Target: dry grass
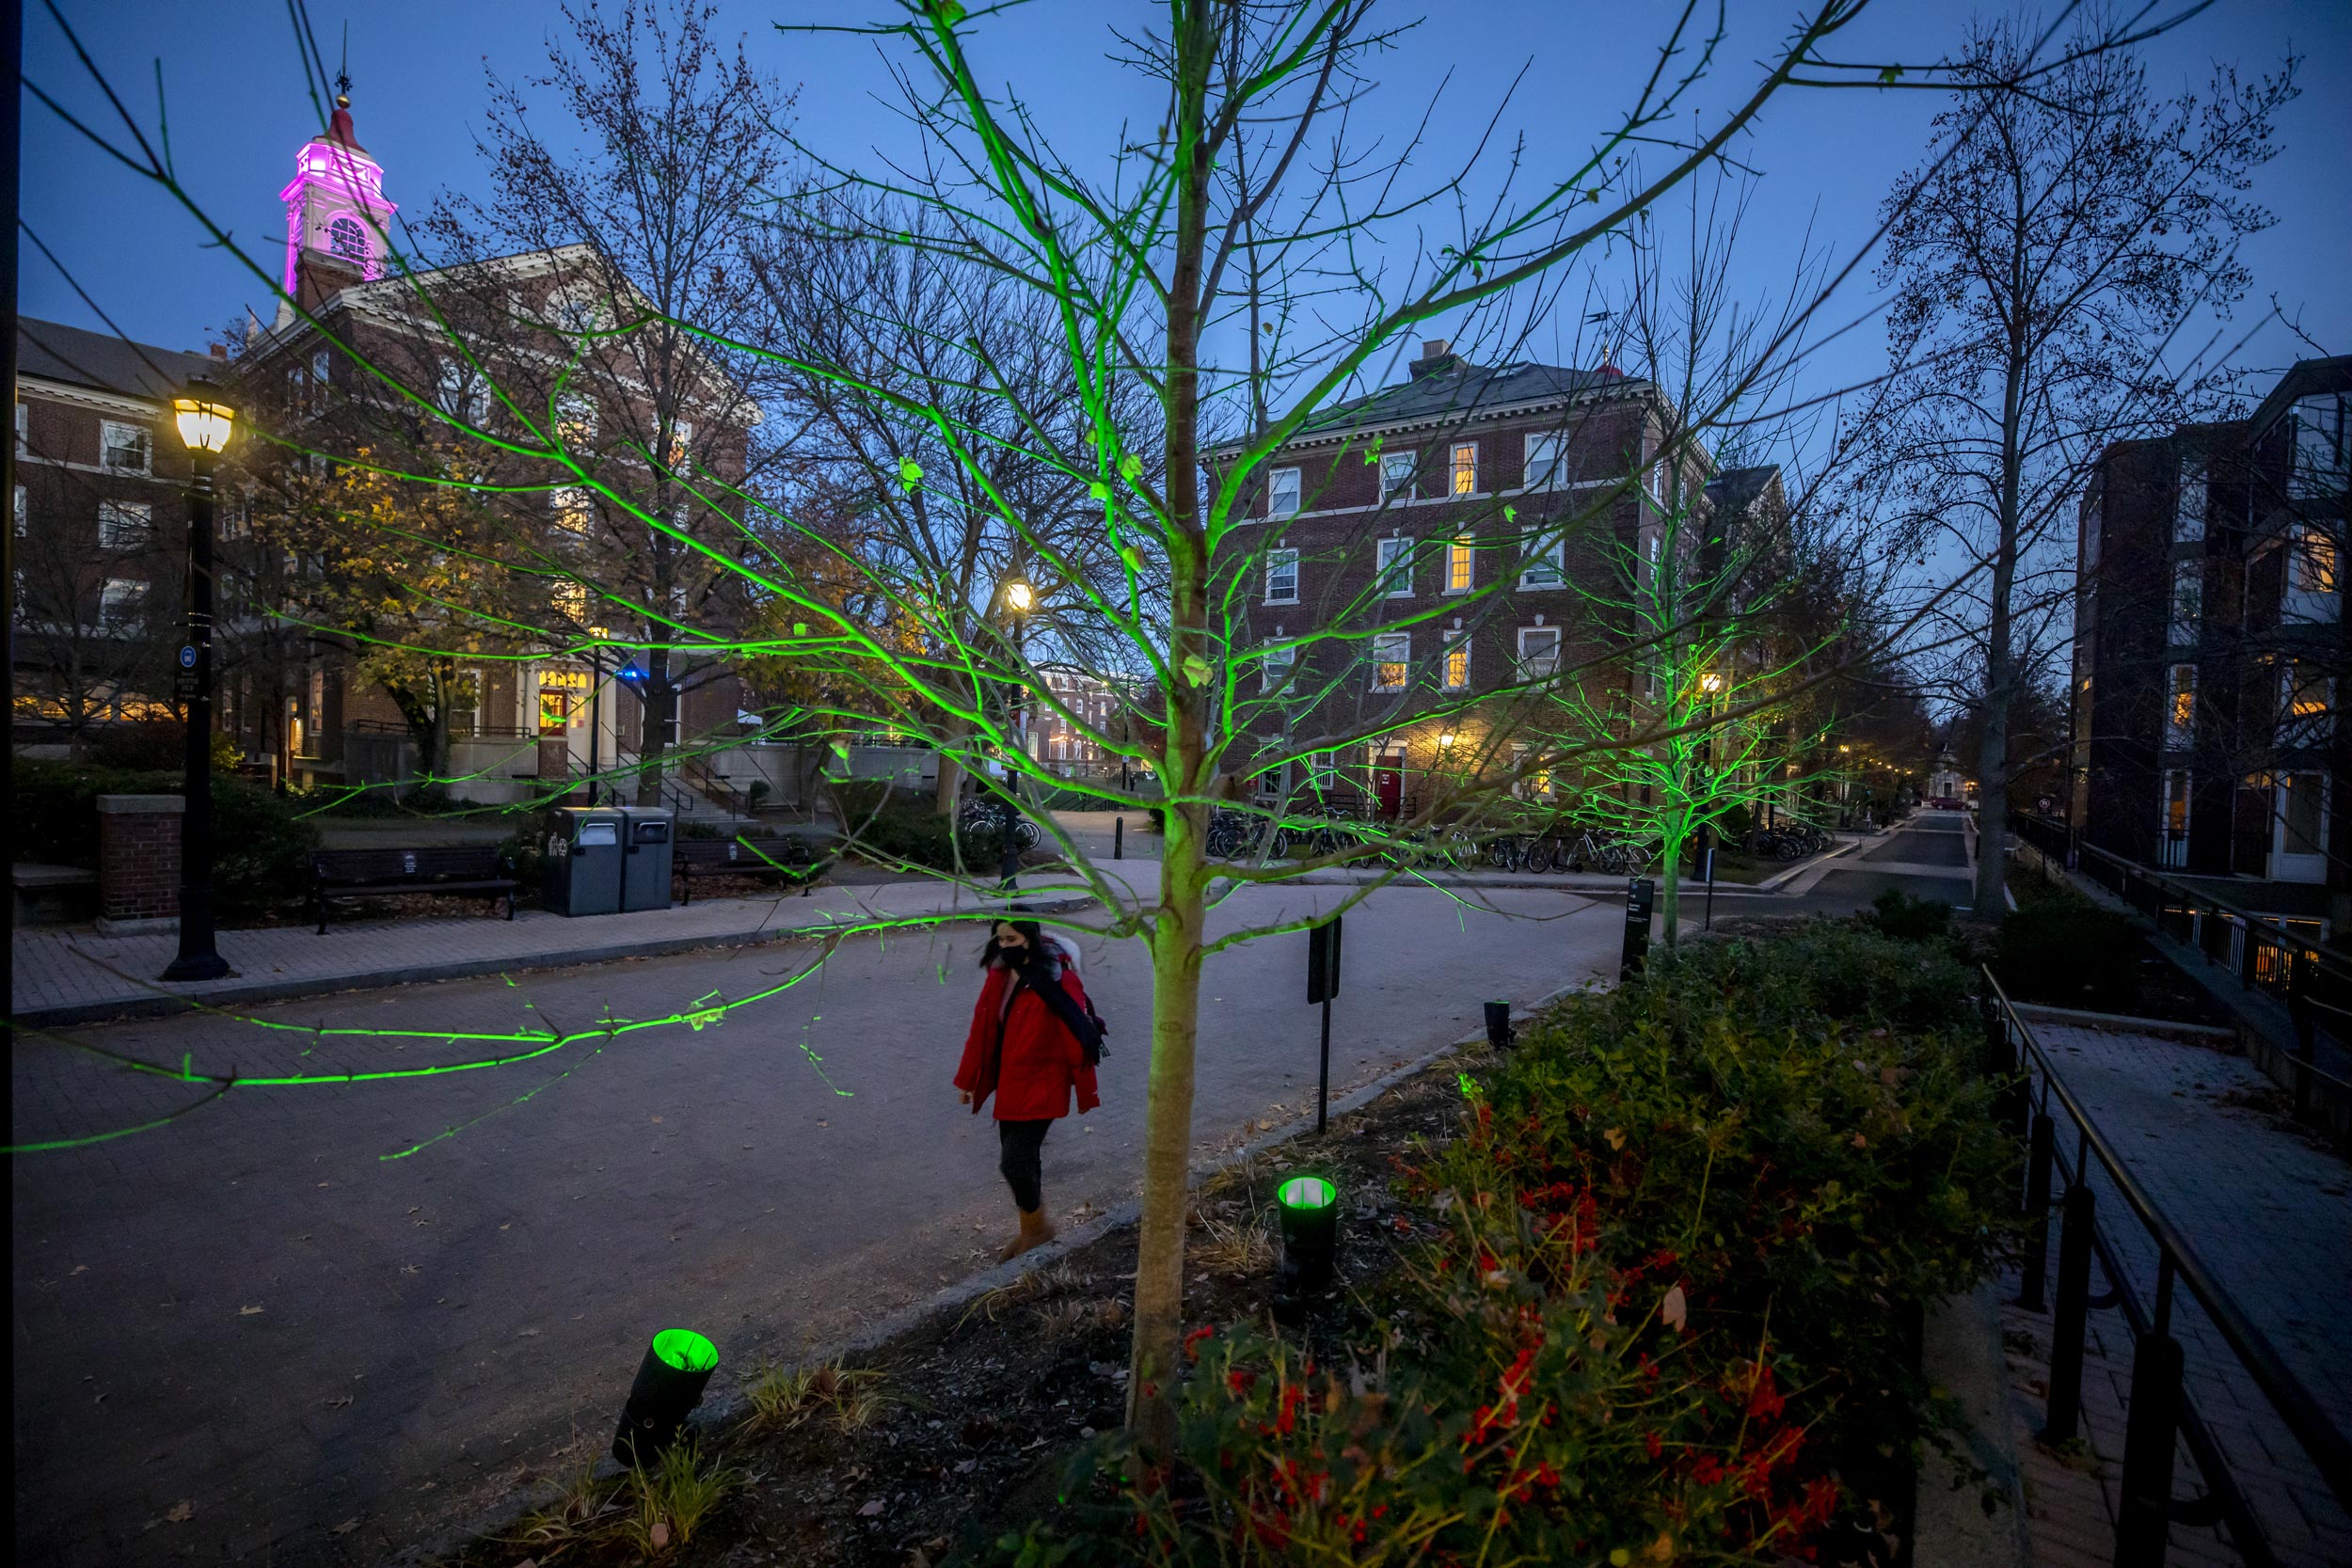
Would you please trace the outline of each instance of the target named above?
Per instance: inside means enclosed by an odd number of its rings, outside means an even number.
[[[744,1390],[754,1411],[744,1423],[745,1431],[775,1431],[796,1427],[812,1418],[827,1418],[845,1433],[869,1426],[882,1406],[882,1374],[875,1370],[848,1369],[837,1361],[793,1368],[766,1364],[756,1370]]]
[[[1050,1338],[1088,1334],[1099,1330],[1115,1330],[1126,1324],[1129,1314],[1127,1304],[1114,1297],[1101,1298],[1071,1297],[1040,1307],[1037,1317],[1041,1327]]]
[[[1272,1270],[1278,1259],[1278,1247],[1265,1227],[1262,1212],[1254,1212],[1248,1216],[1228,1221],[1213,1217],[1204,1221],[1201,1237],[1192,1242],[1187,1249],[1188,1258],[1201,1269],[1228,1275],[1249,1276]]]
[[[620,1530],[640,1552],[649,1557],[686,1544],[721,1497],[745,1481],[741,1473],[715,1462],[705,1463],[697,1442],[677,1443],[663,1452],[653,1469],[636,1468],[630,1472],[629,1488],[634,1495],[635,1509],[619,1520]]]
[[[1006,1285],[983,1293],[970,1304],[956,1323],[959,1332],[977,1316],[993,1324],[1003,1312],[1024,1304],[1068,1293],[1079,1287],[1079,1275],[1070,1260],[1065,1259],[1025,1274]]]
[[[626,1509],[622,1478],[600,1480],[594,1475],[595,1460],[591,1456],[565,1482],[556,1501],[525,1515],[509,1540],[514,1544],[529,1547],[548,1558],[572,1544],[598,1539],[619,1528]]]

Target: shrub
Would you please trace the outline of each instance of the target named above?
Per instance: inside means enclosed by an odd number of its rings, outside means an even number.
[[[2140,932],[2126,916],[2077,900],[2032,900],[2004,917],[1995,939],[1993,966],[2004,989],[2015,999],[2128,1013],[2138,1002],[2138,961],[2146,950]]]
[[[1885,935],[1899,941],[1919,942],[1944,939],[1949,935],[1952,906],[1940,900],[1909,897],[1899,889],[1887,888],[1873,901],[1873,913],[1863,918]]]
[[[1640,1562],[1809,1555],[1851,1489],[1854,1517],[1870,1517],[1935,1408],[1913,1372],[1916,1305],[1969,1288],[1988,1272],[2008,1240],[2015,1155],[1979,1077],[1966,970],[1948,953],[1825,922],[1773,942],[1708,944],[1658,959],[1642,983],[1572,999],[1534,1024],[1484,1086],[1470,1082],[1459,1136],[1405,1173],[1406,1227],[1423,1239],[1375,1290],[1376,1337],[1319,1370],[1301,1349],[1251,1332],[1187,1340],[1197,1363],[1180,1403],[1181,1482],[1141,1486],[1137,1457],[1113,1438],[1097,1451],[1122,1474],[1120,1529],[1090,1544],[1155,1562],[1350,1562],[1369,1539],[1396,1560]]]
[[[298,816],[298,806],[248,781],[216,774],[213,780],[215,901],[223,917],[249,916],[300,901],[310,886],[309,854],[317,846],[317,832]],[[181,794],[183,779],[178,771],[134,770],[34,759],[17,759],[13,776],[11,847],[13,858],[95,868],[99,851],[98,796],[114,794]]]
[[[835,781],[830,785],[845,840],[868,857],[887,863],[902,863],[947,872],[993,875],[999,862],[1002,831],[993,828],[961,832],[954,819],[934,812],[930,798],[889,787],[883,780]]]

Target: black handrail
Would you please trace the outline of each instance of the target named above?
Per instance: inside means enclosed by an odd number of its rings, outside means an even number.
[[[2069,1183],[2085,1182],[2089,1159],[2094,1157],[2158,1249],[2157,1296],[2152,1315],[2143,1312],[2122,1272],[2122,1261],[2092,1224],[2092,1240],[2137,1338],[2169,1333],[2170,1292],[2176,1279],[2188,1290],[2311,1461],[2339,1503],[2352,1513],[2352,1442],[2348,1442],[2189,1243],[2144,1192],[2056,1070],[2029,1023],[2019,1014],[1988,968],[1982,972],[1987,995],[1996,1009],[2003,1040],[2023,1043],[2019,1070],[2031,1073],[2038,1063],[2044,1117],[2053,1097],[2074,1123],[2080,1142]],[[2242,1533],[2238,1523],[2254,1524],[2217,1446],[2190,1403],[2181,1401],[2182,1432],[2224,1513],[2233,1517],[2233,1536],[2249,1560],[2269,1555],[2257,1530]],[[2036,1158],[2051,1155],[2053,1140],[2042,1135],[2032,1142]],[[2030,1189],[2048,1192],[2047,1173],[2039,1173]]]

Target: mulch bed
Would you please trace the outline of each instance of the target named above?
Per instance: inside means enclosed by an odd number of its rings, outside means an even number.
[[[984,1542],[1053,1513],[1062,1464],[1075,1446],[1123,1419],[1135,1258],[1133,1227],[1123,1227],[1036,1267],[1015,1283],[932,1319],[850,1365],[880,1374],[873,1415],[853,1429],[826,1410],[776,1432],[736,1428],[717,1440],[722,1460],[746,1477],[682,1546],[660,1554],[664,1568],[788,1564],[820,1568],[904,1568],[946,1562]],[[1390,1188],[1395,1164],[1417,1141],[1450,1138],[1461,1101],[1455,1069],[1478,1065],[1481,1053],[1447,1058],[1332,1123],[1325,1138],[1299,1137],[1224,1168],[1197,1192],[1188,1240],[1187,1325],[1265,1322],[1276,1260],[1274,1186],[1302,1169],[1333,1177],[1344,1197],[1339,1292],[1299,1333],[1319,1352],[1339,1347],[1370,1322],[1353,1294],[1391,1272],[1404,1245]],[[619,1539],[525,1542],[517,1529],[472,1543],[451,1568],[514,1568],[522,1563],[628,1564],[643,1559]]]

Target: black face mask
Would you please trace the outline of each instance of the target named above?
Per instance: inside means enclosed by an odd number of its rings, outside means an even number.
[[[999,945],[998,953],[1007,961],[1016,967],[1025,969],[1034,966],[1040,959],[1041,956],[1039,946],[1034,942],[1017,946]]]

